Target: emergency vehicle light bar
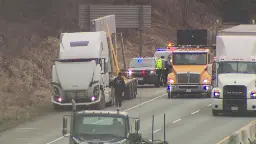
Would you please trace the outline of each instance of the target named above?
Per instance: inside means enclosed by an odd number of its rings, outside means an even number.
[[[157,48],[156,51],[170,51],[168,49],[164,48]]]

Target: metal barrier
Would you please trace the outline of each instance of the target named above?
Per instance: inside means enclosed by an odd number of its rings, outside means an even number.
[[[226,137],[216,144],[251,144],[255,143],[256,139],[256,121],[253,121],[251,122],[247,125],[238,130],[231,135]]]

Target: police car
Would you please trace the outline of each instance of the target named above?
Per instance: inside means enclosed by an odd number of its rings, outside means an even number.
[[[164,56],[164,58],[166,61],[168,57],[171,56],[171,55],[173,51],[174,50],[177,48],[167,48],[169,49],[165,48],[157,48],[155,53],[154,56],[155,57],[158,59],[162,57],[160,56]]]
[[[130,62],[129,67],[127,72],[127,76],[130,78],[137,77],[138,79],[138,84],[140,85],[149,84],[153,84],[157,87],[161,86],[160,85],[160,80],[159,82],[158,77],[156,71],[156,58],[154,57],[139,57],[137,58],[132,58],[132,60]]]

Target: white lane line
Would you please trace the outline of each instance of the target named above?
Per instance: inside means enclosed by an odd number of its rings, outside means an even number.
[[[209,104],[206,106],[211,106],[213,104]]]
[[[153,132],[154,133],[155,133],[161,130],[162,129],[158,129]]]
[[[163,94],[163,95],[156,97],[150,100],[149,100],[137,105],[123,111],[126,112],[136,108],[140,106],[148,103],[155,100],[165,96],[168,94]],[[65,137],[63,136],[61,137],[60,137],[54,140],[47,143],[45,144],[51,144]],[[69,134],[66,135],[69,136]]]
[[[51,144],[65,137],[63,136],[61,137],[60,137],[46,144]],[[66,135],[69,136],[69,135],[70,134]]]
[[[193,112],[190,114],[192,115],[197,113],[201,110],[197,110]]]
[[[173,124],[178,122],[182,120],[183,119],[178,119],[172,122]]]
[[[18,128],[21,130],[33,130],[37,128],[35,128]]]

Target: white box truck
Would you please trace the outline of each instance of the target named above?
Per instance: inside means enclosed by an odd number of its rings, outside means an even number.
[[[110,62],[111,55],[110,44],[105,31],[100,31],[96,32],[88,32],[66,33],[61,33],[60,42],[60,48],[58,60],[56,60],[52,68],[52,84],[53,94],[51,100],[56,110],[65,106],[72,106],[71,100],[74,99],[77,105],[89,106],[96,106],[97,109],[103,109],[107,103],[113,104],[114,99],[113,92],[113,88],[111,88],[111,83],[110,70],[111,63]],[[134,87],[130,86],[132,84],[136,84],[126,80],[127,87],[127,93],[131,95],[135,93]]]
[[[240,25],[220,31],[217,35],[216,40],[216,73],[215,86],[212,92],[212,112],[213,116],[217,116],[221,112],[240,112],[244,113],[249,111],[254,112],[256,111],[256,25],[249,25]]]

